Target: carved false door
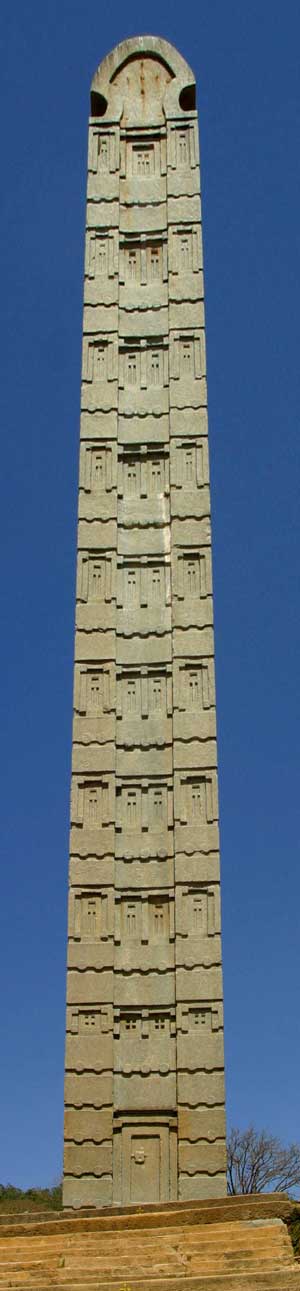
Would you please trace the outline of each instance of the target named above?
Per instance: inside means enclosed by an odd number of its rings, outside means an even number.
[[[131,1141],[130,1164],[130,1203],[139,1205],[144,1203],[146,1197],[149,1203],[157,1203],[160,1199],[160,1153],[161,1145],[159,1136],[138,1136],[132,1135]]]

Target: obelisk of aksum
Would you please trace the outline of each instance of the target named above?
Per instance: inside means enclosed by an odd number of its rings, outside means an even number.
[[[206,373],[198,135],[194,74],[174,47],[154,36],[123,41],[100,65],[92,81],[89,134],[82,370],[69,896],[65,1116],[64,1204],[73,1208],[224,1196],[226,1191],[216,727]]]

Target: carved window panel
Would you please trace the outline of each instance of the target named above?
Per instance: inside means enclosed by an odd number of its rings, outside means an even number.
[[[152,560],[145,557],[139,562],[130,562],[119,560],[119,586],[118,603],[128,612],[133,612],[137,609],[151,605],[153,609],[165,606],[170,602],[170,567],[169,560]]]
[[[168,385],[168,341],[160,337],[155,342],[143,338],[139,343],[135,341],[120,344],[119,378],[120,388],[126,389],[134,387],[138,390],[144,390],[155,385],[161,387]]]
[[[148,791],[148,801],[149,827],[152,832],[159,832],[166,829],[168,821],[167,816],[168,807],[167,802],[167,790],[165,786],[151,786]]]
[[[195,483],[196,477],[196,450],[195,446],[188,445],[183,452],[184,480],[186,486],[188,486]]]
[[[126,942],[129,940],[141,941],[142,925],[142,904],[140,898],[130,897],[121,898],[121,938]]]
[[[141,254],[139,246],[126,248],[125,259],[125,277],[127,282],[132,283],[140,283],[141,277]]]
[[[86,785],[84,799],[84,819],[90,828],[97,828],[98,824],[102,824],[103,817],[107,815],[107,788],[104,784]]]
[[[201,883],[192,885],[183,889],[179,914],[181,934],[185,936],[203,937],[213,935],[220,930],[219,890],[210,884]]]
[[[187,776],[181,777],[180,801],[180,819],[182,824],[195,828],[198,826],[207,824],[217,819],[217,806],[216,783],[215,773],[212,772],[207,775],[199,776]]]
[[[80,462],[80,488],[96,497],[102,493],[109,492],[116,483],[116,450],[104,442],[98,443],[86,443],[84,440],[81,445]]]
[[[189,1010],[189,1030],[195,1030],[199,1031],[204,1029],[210,1031],[212,1030],[212,1010],[208,1007],[200,1007]]]
[[[87,277],[91,279],[98,277],[104,279],[113,278],[116,270],[115,241],[115,234],[108,230],[99,230],[93,229],[87,231],[86,240],[86,255],[85,272]]]
[[[115,572],[115,564],[111,558],[105,556],[101,557],[95,554],[90,553],[86,555],[82,555],[78,562],[78,588],[77,595],[80,600],[100,603],[104,601],[110,601],[115,594],[114,588]]]
[[[209,590],[208,585],[207,557],[205,551],[201,552],[192,550],[178,557],[177,566],[177,596],[185,601],[196,600],[207,595]]]
[[[141,680],[139,676],[129,676],[124,679],[124,710],[128,716],[139,716],[141,712]]]
[[[125,566],[124,571],[124,603],[131,609],[138,607],[140,604],[140,570],[138,566],[132,566]]]
[[[75,670],[74,693],[74,713],[86,714],[97,717],[103,713],[111,710],[114,704],[114,678],[112,665],[107,665],[102,667],[84,666],[77,665]]]
[[[92,942],[99,940],[102,936],[107,936],[108,918],[108,898],[106,894],[98,894],[92,893],[85,893],[75,896],[75,908],[74,925],[75,937],[83,941]]]
[[[133,669],[120,671],[117,677],[117,716],[127,718],[164,718],[172,712],[172,679],[171,670],[158,668],[148,668],[144,667],[139,671]]]
[[[170,228],[169,240],[170,272],[178,275],[182,277],[187,274],[198,273],[202,265],[202,259],[201,236],[200,225],[183,225]]]
[[[140,456],[129,455],[123,458],[123,492],[125,497],[140,497],[141,493],[141,465]]]
[[[89,168],[92,172],[106,175],[109,173],[114,173],[118,168],[119,163],[118,156],[119,151],[118,142],[118,136],[115,130],[104,129],[98,126],[90,127],[89,134]]]
[[[158,455],[148,459],[148,491],[150,495],[159,496],[164,490],[165,485],[164,474],[164,459]]]
[[[177,488],[186,490],[190,493],[194,489],[201,487],[209,482],[208,451],[207,444],[202,440],[173,441],[171,452],[171,484]]]
[[[143,777],[139,782],[131,781],[127,783],[118,782],[116,791],[117,798],[116,829],[123,833],[146,833],[162,834],[173,825],[173,787],[171,777],[159,782],[149,781]]]
[[[155,673],[149,676],[149,685],[148,689],[149,693],[149,714],[154,715],[166,714],[167,710],[166,697],[166,676],[163,674],[155,674]]]
[[[163,355],[161,350],[151,349],[149,347],[148,352],[147,377],[147,386],[155,385],[158,386],[163,386]]]
[[[172,339],[171,362],[171,378],[189,382],[200,379],[205,375],[205,353],[204,332],[200,330],[196,332],[191,332],[173,333]]]
[[[92,559],[89,564],[89,600],[102,601],[105,595],[105,560],[97,559]]]
[[[87,675],[87,713],[90,714],[103,712],[103,674],[99,672],[95,672]]]
[[[170,935],[170,915],[169,900],[168,896],[162,895],[163,896],[156,895],[149,897],[148,907],[149,911],[149,941],[169,941]]]
[[[93,337],[84,335],[83,342],[83,350],[82,377],[83,381],[94,382],[102,384],[117,378],[116,361],[114,339],[103,334],[93,335]]]
[[[78,1017],[78,1031],[81,1033],[93,1033],[96,1031],[100,1031],[100,1013],[91,1009],[83,1011],[80,1011]]]
[[[96,381],[105,381],[107,378],[107,345],[100,343],[94,346],[94,355],[93,376]]]
[[[141,381],[141,369],[140,354],[139,350],[129,350],[125,355],[125,363],[124,382],[125,386],[130,387],[136,386],[140,387]]]
[[[190,121],[188,122],[183,122],[178,125],[170,125],[169,129],[168,146],[168,158],[170,169],[176,169],[183,172],[187,172],[198,164],[198,140],[196,122]]]
[[[210,675],[211,667],[208,663],[198,664],[191,662],[190,664],[182,665],[179,670],[180,676],[179,706],[183,711],[190,712],[198,712],[210,706],[214,699],[210,697]]]
[[[154,565],[149,567],[148,575],[149,587],[149,604],[158,605],[165,604],[165,589],[164,570],[162,566]]]
[[[89,830],[97,829],[105,826],[114,819],[113,785],[113,778],[99,778],[94,776],[86,779],[73,778],[71,806],[71,815],[72,823],[85,826]]]
[[[120,1014],[120,1037],[124,1036],[127,1040],[131,1038],[136,1040],[141,1038],[141,1024],[142,1020],[140,1015],[135,1011],[130,1012],[129,1010]]]
[[[203,581],[203,572],[201,580],[201,564],[199,556],[187,556],[184,560],[184,594],[186,598],[199,597],[201,593]]]
[[[162,250],[162,245],[150,244],[147,248],[147,280],[150,282],[155,282],[162,281],[163,275]]]
[[[154,237],[148,234],[142,234],[134,236],[121,234],[120,243],[119,278],[121,284],[125,283],[129,286],[134,285],[142,288],[166,281],[168,276],[167,251],[167,234]]]
[[[119,450],[118,475],[118,495],[126,499],[132,497],[140,498],[155,497],[160,497],[165,493],[169,493],[169,463],[168,454],[142,445],[140,450],[130,450],[121,446]]]
[[[104,1035],[113,1030],[113,1010],[111,1005],[103,1006],[93,1005],[90,1007],[86,1006],[72,1009],[70,1013],[70,1029],[73,1034],[86,1034],[89,1038],[95,1034],[96,1039],[100,1032]]]
[[[142,146],[135,144],[133,145],[132,154],[132,173],[140,177],[147,178],[155,174],[155,159],[154,144],[149,143]]]
[[[155,131],[139,133],[130,137],[122,135],[121,144],[121,175],[135,178],[139,181],[150,180],[154,175],[159,176],[166,173],[166,137],[164,129]]]
[[[180,273],[184,273],[190,271],[193,267],[192,244],[192,236],[190,232],[178,234],[179,270]]]

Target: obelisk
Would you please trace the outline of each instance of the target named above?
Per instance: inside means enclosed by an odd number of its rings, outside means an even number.
[[[69,895],[65,1109],[64,1205],[75,1207],[132,1204],[222,1196],[226,1191],[216,726],[206,372],[198,135],[194,74],[177,51],[161,38],[143,36],[120,43],[101,63],[92,81],[89,137],[82,371]]]

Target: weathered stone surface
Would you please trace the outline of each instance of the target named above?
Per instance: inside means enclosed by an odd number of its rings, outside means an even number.
[[[93,81],[89,139],[82,370],[70,854],[65,1113],[64,1204],[74,1209],[225,1195],[222,979],[220,929],[216,723],[204,304],[197,115],[192,105],[194,76],[177,51],[159,38],[143,37],[119,45],[98,68]]]

